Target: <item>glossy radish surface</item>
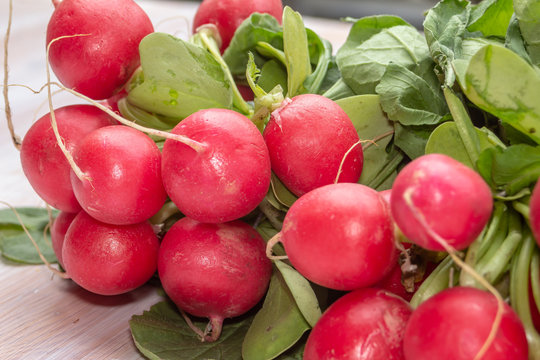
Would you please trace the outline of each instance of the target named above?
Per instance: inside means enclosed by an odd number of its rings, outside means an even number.
[[[63,38],[53,43],[50,48],[49,60],[51,67],[58,78],[64,85],[94,99],[105,99],[114,95],[127,81],[140,63],[138,48],[139,44],[143,37],[153,32],[153,25],[144,11],[132,0],[63,0],[57,6],[48,23],[46,40],[48,45],[52,40],[63,36],[76,35],[85,35],[75,37]]]
[[[226,318],[235,317],[246,312],[258,303],[265,293],[270,280],[272,269],[271,263],[265,253],[265,242],[253,228],[245,223],[238,221],[221,224],[207,224],[185,217],[174,224],[164,237],[159,251],[158,270],[165,292],[179,308],[195,316],[209,318],[212,326],[212,336],[206,340],[212,341],[219,337],[222,321]]]
[[[268,150],[261,134],[257,128],[247,117],[231,110],[221,109],[209,109],[196,112],[180,122],[171,133],[182,135],[201,144],[203,148],[198,151],[178,141],[167,139],[163,148],[162,173],[164,186],[170,198],[185,215],[202,222],[219,223],[238,219],[246,215],[257,207],[269,189],[271,173]]]
[[[307,341],[304,353],[304,359],[309,360],[329,359],[352,360],[398,360],[403,359],[403,338],[407,322],[412,312],[412,308],[402,299],[386,291],[375,288],[364,288],[348,293],[336,301],[325,311],[312,330]]]
[[[50,114],[49,112],[34,123],[27,132],[23,140],[20,155],[23,172],[36,193],[46,202],[54,208],[67,212],[79,212],[81,208],[74,194],[70,179],[70,166],[60,148],[52,129]],[[92,105],[69,105],[55,110],[55,117],[60,135],[63,140],[68,151],[72,153],[80,141],[93,130],[113,124],[113,120],[107,114]]]
[[[351,290],[372,285],[383,278],[394,266],[397,260],[397,251],[394,244],[391,219],[384,201],[375,190],[361,184],[342,183],[325,186],[314,190],[299,198],[291,207],[285,217],[281,238],[287,255],[292,265],[306,278],[322,286],[338,290]]]
[[[100,222],[84,212],[80,212],[70,225],[65,237],[62,254],[65,270],[72,280],[80,286],[93,293],[104,295],[114,295],[128,292],[142,285],[151,278],[157,268],[157,259],[159,247],[159,242],[150,223],[146,222],[130,225],[112,225]]]
[[[318,187],[334,183],[338,174],[342,160],[349,149],[359,141],[359,137],[349,117],[334,101],[319,95],[311,94],[304,94],[285,101],[280,108],[273,111],[263,134],[269,150],[272,164],[272,169],[278,177],[295,195],[300,196]],[[362,148],[359,143],[347,156],[340,173],[339,182],[357,182],[360,177],[363,165],[363,155]]]
[[[393,184],[390,201],[392,216],[398,227],[409,240],[426,249],[440,251],[445,249],[437,240],[429,230],[434,232],[457,250],[461,250],[469,246],[481,232],[491,216],[493,204],[492,194],[489,187],[478,173],[454,159],[442,154],[429,154],[418,158],[406,165],[399,173]],[[426,226],[421,224],[420,218],[425,219]]]
[[[58,260],[59,264],[63,266],[62,251],[65,235],[71,223],[78,213],[74,213],[60,212],[53,222],[51,226],[50,233],[53,250]]]
[[[160,210],[166,200],[166,196],[161,177],[161,154],[155,142],[145,134],[132,128],[122,125],[115,125],[101,128],[89,134],[82,140],[74,153],[75,162],[89,179],[80,180],[72,170],[71,175],[71,180],[76,197],[85,211],[98,220],[108,223],[121,225],[138,223],[148,219]]]
[[[193,32],[196,32],[197,28],[206,24],[212,24],[216,25],[222,41],[221,49],[222,53],[228,46],[238,26],[254,12],[270,14],[280,22],[282,18],[283,6],[281,0],[252,0],[248,1],[242,0],[203,0],[199,6],[193,21]]]
[[[498,305],[496,298],[491,294],[485,291],[469,287],[454,287],[438,293],[419,305],[411,316],[405,330],[404,343],[404,353],[407,360],[441,359],[464,360],[474,359],[486,340],[493,324]],[[528,360],[528,345],[523,326],[518,316],[509,305],[505,304],[500,326],[493,341],[482,358],[488,360]]]

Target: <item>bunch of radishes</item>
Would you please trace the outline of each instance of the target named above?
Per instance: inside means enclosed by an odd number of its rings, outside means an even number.
[[[150,136],[92,105],[72,105],[57,109],[39,119],[26,134],[21,149],[22,169],[36,192],[50,205],[62,211],[51,228],[54,250],[68,277],[87,290],[104,295],[122,294],[147,282],[157,272],[165,291],[182,312],[211,319],[206,331],[198,330],[202,340],[213,341],[219,337],[223,319],[240,315],[254,307],[265,294],[272,271],[272,248],[278,241],[283,244],[288,261],[307,280],[329,289],[347,292],[325,311],[308,338],[304,359],[474,359],[528,359],[528,346],[523,326],[516,313],[493,292],[458,286],[438,293],[413,310],[408,302],[385,289],[390,275],[402,273],[398,259],[403,248],[402,237],[426,250],[453,254],[468,247],[483,230],[491,216],[493,202],[490,188],[475,171],[444,155],[426,155],[414,160],[402,169],[389,192],[383,194],[358,183],[364,162],[361,141],[349,117],[336,103],[320,95],[304,94],[285,99],[270,115],[263,132],[246,116],[229,109],[206,109],[195,112],[174,126],[161,150]],[[94,100],[116,99],[139,64],[138,46],[143,37],[154,31],[149,19],[133,0],[64,0],[57,5],[47,29],[50,64],[61,83]],[[194,31],[207,22],[218,26],[223,52],[238,25],[253,12],[268,12],[280,20],[282,8],[281,1],[204,1],[196,15]],[[281,232],[267,244],[246,220],[255,213],[270,189],[272,172],[298,198],[285,215]],[[531,224],[536,236],[540,240],[540,189],[531,198]]]

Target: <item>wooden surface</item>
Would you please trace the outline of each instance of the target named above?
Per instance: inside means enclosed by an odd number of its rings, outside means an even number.
[[[133,314],[139,314],[161,299],[152,287],[146,286],[124,295],[108,297],[91,294],[68,280],[63,280],[55,276],[43,266],[20,266],[0,260],[0,359],[142,359],[131,339],[128,321]],[[10,84],[23,84],[38,90],[46,81],[45,68],[45,34],[47,21],[53,9],[50,0],[14,0],[13,17],[8,59]],[[18,152],[11,143],[3,115],[0,122],[0,199],[15,206],[44,206],[43,202],[37,197],[24,177],[20,165]],[[147,11],[157,30],[172,33],[183,38],[189,36],[190,22],[196,9],[197,3],[175,1],[139,1],[140,5]],[[34,120],[47,112],[46,97],[44,93],[36,95],[24,88],[10,87],[9,96],[16,133],[22,137]],[[332,42],[337,50],[345,39],[350,25],[328,20],[305,17],[305,24]],[[0,32],[5,35],[8,19],[8,0],[0,0]],[[55,106],[81,102],[70,95],[60,94],[54,96]],[[4,58],[2,54],[2,69],[4,64]],[[4,109],[2,100],[0,107]]]

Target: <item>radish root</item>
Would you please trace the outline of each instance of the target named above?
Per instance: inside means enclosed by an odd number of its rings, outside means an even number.
[[[5,106],[5,114],[9,131],[11,136],[12,141],[16,149],[20,151],[21,145],[21,140],[19,136],[15,134],[12,118],[12,113],[9,101],[8,90],[8,76],[9,72],[8,63],[8,47],[9,39],[11,31],[12,19],[13,7],[12,0],[9,0],[9,8],[8,23],[5,36],[4,43],[4,71],[3,94]]]
[[[498,306],[490,331],[486,340],[474,358],[474,360],[478,360],[482,359],[494,340],[501,322],[504,310],[504,300],[497,290],[483,277],[479,274],[470,266],[461,259],[458,255],[458,251],[452,246],[448,242],[432,229],[419,209],[415,205],[412,199],[412,194],[415,189],[411,187],[406,190],[403,196],[406,203],[410,209],[414,217],[433,239],[442,246],[456,264],[476,280],[492,294],[494,295],[497,300]]]
[[[281,241],[281,232],[279,232],[270,239],[268,240],[266,250],[266,254],[269,259],[274,260],[281,260],[288,259],[288,256],[285,255],[281,256],[273,255],[272,249],[277,243]]]
[[[52,265],[44,256],[36,242],[24,224],[17,210],[11,205],[6,202],[0,200],[0,204],[4,205],[11,209],[14,213],[19,223],[28,237],[31,241],[37,252],[40,258],[50,271],[51,271],[55,274],[61,278],[66,279],[71,278],[64,272],[60,271],[54,267]]]

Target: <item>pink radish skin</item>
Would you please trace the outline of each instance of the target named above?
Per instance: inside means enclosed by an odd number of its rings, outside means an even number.
[[[203,0],[199,6],[193,21],[193,32],[195,33],[200,26],[207,24],[215,24],[221,37],[221,53],[227,48],[236,30],[240,24],[254,12],[271,14],[274,17],[281,23],[283,8],[281,0],[252,0],[248,1],[240,0]]]
[[[209,318],[212,326],[212,334],[204,340],[213,341],[219,337],[223,319],[241,315],[256,305],[266,292],[272,271],[271,261],[265,256],[265,242],[252,227],[240,221],[236,221],[223,224],[207,224],[185,217],[175,223],[165,236],[161,244],[158,261],[158,270],[165,292],[179,308],[195,316]]]
[[[371,288],[364,288],[346,294],[331,305],[323,314],[311,332],[307,341],[304,353],[304,359],[309,360],[337,359],[344,360],[403,360],[403,352],[402,345],[405,326],[412,312],[411,306],[402,299],[381,289]]]
[[[140,64],[138,46],[143,37],[154,31],[152,23],[144,11],[133,0],[62,0],[57,6],[48,23],[46,40],[48,44],[53,40],[62,36],[73,35],[86,35],[61,39],[51,45],[49,59],[51,67],[58,78],[64,85],[96,100],[109,98],[122,88],[134,71]]]
[[[304,94],[285,101],[282,106],[273,112],[263,134],[270,152],[272,169],[280,180],[296,195],[300,196],[318,187],[334,183],[338,174],[341,162],[348,150],[359,141],[358,135],[350,119],[337,103],[320,95],[310,94]],[[338,182],[357,182],[360,177],[363,165],[363,153],[360,143],[347,155]]]
[[[58,144],[51,125],[50,113],[47,113],[33,124],[27,132],[23,140],[20,155],[23,172],[36,193],[47,203],[53,207],[62,211],[75,213],[82,210],[74,194],[70,180],[70,166],[60,148]],[[114,124],[114,120],[96,107],[89,105],[69,105],[55,110],[55,116],[60,135],[63,140],[68,151],[72,153],[79,142],[90,132],[101,127]]]
[[[72,222],[66,234],[62,252],[62,256],[66,272],[75,283],[87,290],[94,293],[104,295],[115,295],[128,292],[144,284],[150,279],[157,269],[157,257],[159,249],[159,241],[153,230],[152,226],[147,222],[123,226],[106,224],[96,220],[84,212],[80,212]]]
[[[406,165],[398,175],[393,184],[391,196],[391,212],[397,226],[409,240],[428,250],[441,251],[446,249],[427,231],[430,229],[437,234],[451,246],[458,250],[468,247],[478,236],[491,216],[493,204],[491,190],[478,173],[457,161],[445,155],[439,154],[429,154],[418,158]],[[423,216],[428,227],[422,225],[417,216]]]
[[[221,223],[241,218],[256,208],[268,191],[271,175],[269,154],[260,131],[248,118],[234,111],[223,109],[200,110],[186,118],[173,129],[172,133],[185,136],[202,144],[203,148],[197,151],[178,141],[167,139],[162,150],[163,158],[162,166],[163,182],[168,195],[182,213],[198,221],[212,223]]]
[[[166,196],[161,177],[161,153],[153,140],[142,132],[123,125],[115,125],[101,128],[87,135],[80,143],[73,154],[75,162],[89,179],[80,180],[72,170],[71,175],[71,180],[76,197],[84,210],[99,221],[119,225],[134,224],[148,219],[158,212],[165,202]]]
[[[343,183],[328,185],[314,190],[299,198],[291,207],[285,216],[281,239],[290,262],[304,277],[322,286],[338,290],[350,290],[373,285],[389,273],[397,261],[397,251],[394,244],[391,219],[384,201],[375,190],[360,184]]]
[[[62,251],[63,245],[66,233],[72,221],[76,217],[77,213],[60,212],[53,222],[50,231],[51,241],[53,249],[59,263],[63,268]]]
[[[535,186],[532,193],[529,206],[530,208],[530,226],[537,243],[540,247],[540,181],[538,181]]]
[[[405,360],[426,360],[441,359],[464,360],[474,359],[486,340],[493,324],[498,305],[497,299],[490,293],[475,288],[463,287],[455,287],[443,291],[435,295],[424,302],[413,312],[406,327],[404,339],[404,346]],[[486,360],[528,360],[528,344],[523,326],[518,316],[508,305],[504,303],[504,311],[500,325],[493,342],[482,358]]]

